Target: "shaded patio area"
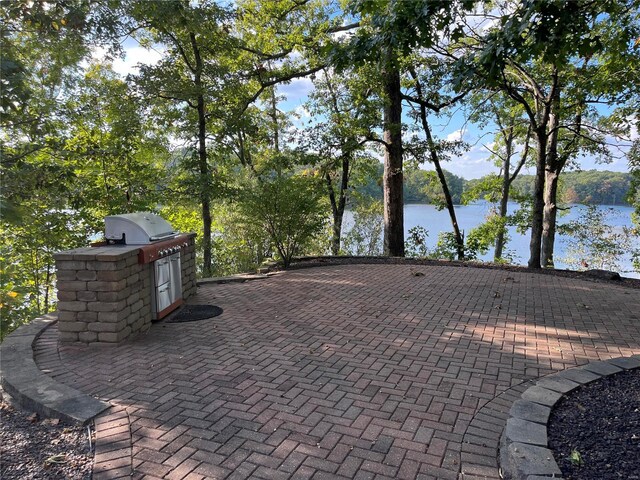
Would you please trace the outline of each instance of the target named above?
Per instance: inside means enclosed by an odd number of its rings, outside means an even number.
[[[215,304],[224,310],[221,316],[190,323],[159,323],[133,341],[117,347],[56,347],[54,327],[47,330],[35,347],[37,365],[59,381],[116,405],[100,424],[102,451],[97,451],[96,478],[132,477],[120,466],[128,442],[136,478],[242,478],[453,479],[498,478],[497,445],[510,405],[535,378],[591,361],[640,354],[640,294],[638,290],[558,276],[466,267],[403,265],[349,265],[289,271],[260,281],[201,286],[190,304]]]

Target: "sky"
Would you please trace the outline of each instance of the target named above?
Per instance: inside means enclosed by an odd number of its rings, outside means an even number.
[[[498,169],[491,162],[487,161],[489,153],[485,145],[490,146],[493,139],[491,124],[483,130],[473,124],[466,122],[462,112],[458,111],[443,123],[434,123],[434,133],[437,137],[449,140],[456,140],[461,139],[470,145],[469,150],[445,163],[443,167],[456,175],[468,179],[479,178],[490,173],[497,173]],[[137,73],[137,64],[154,64],[160,60],[162,52],[142,47],[133,40],[129,39],[124,44],[125,58],[113,60],[113,69],[123,77],[130,73]],[[278,107],[285,112],[294,112],[302,116],[301,120],[309,120],[304,104],[313,88],[311,80],[306,78],[292,80],[289,84],[278,86],[279,94],[286,98]],[[618,151],[613,162],[606,164],[599,163],[592,157],[583,158],[580,162],[580,169],[585,170],[607,170],[625,172],[629,171],[626,158]],[[99,58],[104,56],[104,52],[98,51],[93,56]],[[632,139],[638,138],[638,128],[632,133]],[[420,167],[428,170],[433,168],[427,164]],[[525,170],[521,173],[534,173],[533,169]]]

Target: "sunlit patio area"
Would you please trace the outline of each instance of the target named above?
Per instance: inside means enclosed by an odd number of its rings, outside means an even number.
[[[127,462],[132,463],[135,478],[382,479],[452,479],[499,478],[497,450],[511,403],[538,377],[593,361],[640,354],[640,291],[586,280],[505,270],[447,266],[393,265],[351,265],[318,267],[284,272],[265,279],[241,283],[202,285],[188,303],[217,305],[224,313],[211,319],[184,323],[155,322],[149,331],[118,347],[58,346],[55,327],[49,328],[35,346],[37,365],[57,380],[114,405],[97,422],[99,443],[93,478],[131,478]]]

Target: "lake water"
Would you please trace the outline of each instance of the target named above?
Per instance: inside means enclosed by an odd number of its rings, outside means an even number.
[[[405,219],[405,236],[414,226],[421,226],[428,231],[427,245],[430,250],[434,248],[437,242],[439,231],[452,231],[450,219],[446,210],[437,210],[433,205],[415,204],[407,204],[404,209]],[[460,228],[466,232],[482,223],[491,209],[491,204],[482,202],[464,206],[456,206],[456,214]],[[518,233],[514,227],[509,227],[510,242],[506,245],[506,250],[512,253],[514,258],[513,264],[526,265],[529,255],[530,231],[523,235]],[[596,208],[607,211],[607,223],[621,230],[623,226],[631,226],[631,214],[634,208],[623,206],[599,206]],[[561,261],[567,254],[567,238],[556,234],[555,256],[555,267],[561,269],[572,268]],[[561,224],[578,219],[580,215],[588,207],[581,205],[573,205],[569,211],[557,220]],[[620,273],[628,277],[640,278],[640,274],[633,272],[630,256],[626,256],[619,262],[621,266]],[[350,212],[346,212],[345,219],[345,230],[349,228],[353,220]],[[493,247],[486,255],[480,256],[480,260],[489,261],[493,260]],[[509,208],[510,213],[518,208],[518,203],[510,203]]]

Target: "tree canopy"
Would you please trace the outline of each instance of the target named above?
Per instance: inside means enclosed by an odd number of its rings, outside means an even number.
[[[384,255],[405,255],[403,207],[406,202],[431,202],[448,211],[452,230],[444,234],[459,259],[471,258],[480,238],[495,236],[497,252],[506,243],[506,202],[519,201],[518,222],[531,233],[529,266],[552,267],[557,211],[572,203],[633,204],[639,218],[638,114],[640,107],[640,4],[639,0],[405,1],[379,0],[237,0],[233,2],[173,0],[44,0],[1,2],[0,144],[2,184],[1,296],[4,332],[24,320],[55,307],[53,252],[84,245],[100,236],[104,214],[146,210],[161,212],[179,229],[197,231],[199,275],[208,276],[250,269],[272,256],[288,263],[294,255],[354,252],[377,253],[381,237]],[[482,232],[466,237],[457,224],[457,205],[478,198],[501,205]],[[466,154],[485,145],[488,177],[471,181],[451,173]],[[154,51],[159,60],[142,63],[123,77],[113,66],[133,46]],[[629,161],[629,173],[582,171],[587,157],[603,162]],[[476,145],[444,132],[448,124],[477,131]],[[293,108],[284,93],[295,84],[304,89],[303,99]],[[354,224],[346,231],[345,211],[353,209]],[[412,253],[421,232],[415,231],[409,239]]]

